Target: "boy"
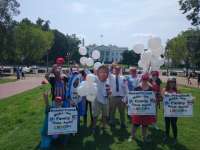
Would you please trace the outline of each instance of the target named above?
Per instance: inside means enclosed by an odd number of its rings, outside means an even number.
[[[97,76],[96,80],[98,92],[97,91],[97,96],[95,100],[92,104],[93,120],[93,133],[97,132],[96,131],[96,125],[98,114],[102,113],[102,121],[103,129],[105,129],[107,117],[108,117],[108,96],[111,94],[110,91],[109,85],[107,83],[108,76],[109,74],[109,70],[107,66],[103,65],[99,67],[97,71]]]

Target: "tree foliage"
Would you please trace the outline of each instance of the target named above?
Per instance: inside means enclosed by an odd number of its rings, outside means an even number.
[[[135,52],[131,50],[132,51],[127,50],[123,52],[122,55],[123,58],[121,63],[128,65],[133,65],[137,66],[138,62],[140,58],[140,55],[135,53]]]
[[[198,29],[190,29],[181,33],[176,37],[173,38],[167,42],[167,46],[166,47],[167,51],[167,55],[166,56],[172,60],[172,64],[176,65],[177,66],[182,64],[183,65],[188,69],[192,67],[193,68],[200,68],[200,30]]]
[[[180,10],[184,13],[182,14],[187,14],[186,16],[188,20],[190,20],[192,25],[196,26],[200,25],[200,1],[198,0],[179,0]]]
[[[38,63],[46,52],[47,52],[48,49],[50,49],[53,43],[53,33],[48,31],[44,31],[39,27],[38,27],[27,20],[23,20],[16,26],[15,30],[16,48],[16,58],[18,62],[22,61],[24,63],[29,64]]]

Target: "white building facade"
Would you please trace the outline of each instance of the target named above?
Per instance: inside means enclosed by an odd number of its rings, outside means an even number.
[[[100,59],[98,60],[105,63],[119,62],[123,59],[122,54],[125,51],[129,49],[126,47],[119,47],[111,45],[107,46],[102,45],[100,46],[94,45],[90,45],[88,46],[87,47],[88,53],[91,58],[91,56],[93,51],[96,50],[100,51],[101,55]]]

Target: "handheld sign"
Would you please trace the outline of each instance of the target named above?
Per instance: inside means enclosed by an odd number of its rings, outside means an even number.
[[[163,100],[164,106],[164,116],[167,117],[192,117],[193,113],[193,96],[192,98],[191,94],[166,94],[164,97],[164,102]]]
[[[72,133],[76,133],[77,131],[77,111],[75,107],[70,107],[72,108],[51,108],[49,113],[48,120],[48,135],[65,134]]]
[[[155,100],[155,94],[151,91],[132,91],[134,92],[129,92],[128,97],[128,115],[156,115]]]

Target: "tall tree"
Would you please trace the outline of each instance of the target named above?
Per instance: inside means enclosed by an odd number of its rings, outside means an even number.
[[[13,33],[14,28],[17,23],[16,22],[12,20],[13,16],[20,14],[18,9],[20,5],[19,4],[16,0],[0,0],[0,46],[0,56],[2,56],[0,60],[0,63],[5,64],[9,63],[9,60],[10,56],[14,55],[15,45],[15,40],[13,35],[14,31]]]
[[[198,29],[190,29],[181,33],[176,37],[172,39],[167,42],[167,47],[166,47],[168,55],[167,55],[172,61],[173,65],[177,65],[175,66],[181,65],[181,64],[185,66],[187,70],[192,67],[193,69],[198,68],[199,68],[200,64],[200,59],[199,61],[200,53],[200,30]]]
[[[53,43],[53,33],[51,32],[43,31],[41,28],[34,25],[32,25],[28,22],[26,22],[22,21],[16,28],[15,30],[16,46],[16,54],[17,52],[16,58],[19,63],[20,61],[27,64],[39,63],[42,57],[44,56],[48,49],[50,49]]]
[[[191,21],[191,24],[195,26],[196,26],[200,25],[200,1],[198,0],[179,0],[180,10],[184,13],[182,14],[187,14],[186,16],[189,21]]]
[[[135,53],[135,52],[131,50],[132,51],[127,50],[123,52],[122,55],[123,58],[121,63],[128,65],[133,65],[137,66],[138,62],[140,58],[140,55]]]

